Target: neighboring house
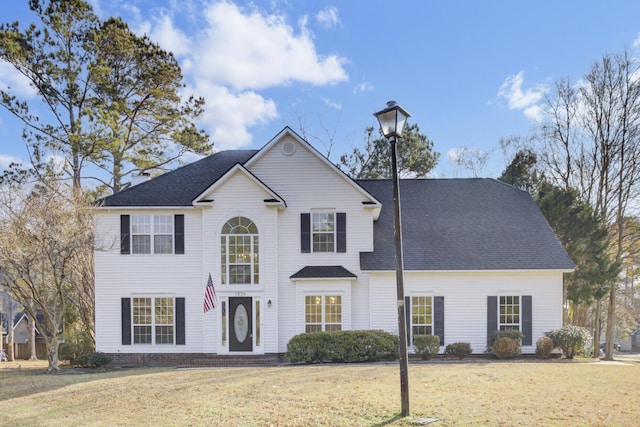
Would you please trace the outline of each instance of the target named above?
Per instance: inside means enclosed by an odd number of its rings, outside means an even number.
[[[95,255],[96,349],[112,356],[114,363],[190,363],[212,355],[282,355],[293,335],[314,331],[379,329],[394,333],[398,332],[393,215],[392,180],[352,180],[289,128],[284,129],[260,150],[223,151],[110,196],[95,208],[96,251]],[[524,332],[523,353],[534,353],[536,340],[548,331],[562,326],[563,274],[574,266],[529,194],[493,179],[418,179],[401,181],[406,304],[409,340],[418,334],[439,334],[442,346],[459,341],[469,342],[475,353],[485,353],[488,337],[497,330],[515,328]],[[210,274],[215,288],[215,308],[207,312],[203,309],[205,289]]]
[[[14,315],[12,323],[13,332],[14,354],[16,359],[20,359],[28,357],[29,351],[27,347],[29,335],[29,328],[28,315],[24,310]],[[36,351],[37,357],[41,359],[46,358],[46,346],[45,339],[41,334],[37,327],[35,332],[36,336]],[[3,336],[2,341],[6,348],[8,344],[8,315],[2,315],[3,329]],[[40,313],[38,313],[37,318],[39,322],[44,322],[44,316]]]
[[[640,328],[638,328],[632,332],[629,337],[630,342],[630,346],[629,351],[640,351]],[[625,347],[624,350],[628,350]]]
[[[14,316],[13,322],[14,334],[14,343],[27,343],[29,335],[29,320],[27,312],[23,311],[18,313]],[[44,339],[41,335],[40,331],[36,328],[36,342],[44,341]],[[44,316],[40,313],[36,314],[38,322],[44,322]]]

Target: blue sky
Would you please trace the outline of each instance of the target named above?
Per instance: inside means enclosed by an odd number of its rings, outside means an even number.
[[[212,136],[216,150],[236,148],[260,148],[287,124],[335,162],[343,154],[364,146],[366,126],[378,126],[372,113],[384,108],[387,100],[395,100],[412,114],[411,122],[417,123],[442,155],[434,177],[465,177],[474,174],[450,161],[462,149],[492,153],[486,166],[475,174],[496,178],[508,162],[499,147],[500,138],[528,134],[540,112],[543,98],[557,79],[567,76],[576,81],[589,71],[591,64],[606,54],[627,51],[640,58],[640,2],[636,1],[437,1],[315,1],[111,0],[91,0],[99,17],[120,16],[138,33],[146,33],[162,47],[173,52],[181,63],[188,93],[206,98],[206,115],[199,124]],[[27,159],[18,122],[5,110],[0,108],[0,170],[13,161]],[[33,22],[25,1],[4,0],[0,21]],[[7,64],[0,63],[0,88],[10,86],[23,97],[33,96]]]

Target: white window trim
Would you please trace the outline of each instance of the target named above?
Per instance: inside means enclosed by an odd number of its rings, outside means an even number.
[[[174,295],[131,295],[131,345],[136,346],[176,346],[176,299]],[[172,315],[173,321],[171,325],[173,328],[173,334],[172,343],[156,343],[156,326],[167,326],[167,324],[156,325],[155,313],[156,307],[155,300],[162,298],[168,298],[172,299],[173,305],[173,311]],[[152,310],[151,317],[151,325],[134,323],[135,299],[151,299],[151,306]],[[151,343],[135,343],[135,326],[151,326]]]
[[[131,246],[130,253],[133,255],[173,255],[175,252],[175,218],[173,214],[154,214],[147,213],[143,214],[132,214],[130,224],[130,234],[131,238],[130,245]],[[171,251],[169,252],[155,253],[155,236],[167,236],[171,235]],[[150,248],[149,252],[135,252],[134,236],[150,236]],[[169,222],[171,229],[171,233],[155,233],[156,217],[169,217],[170,221]],[[142,233],[134,232],[134,228],[135,218],[139,218],[142,217],[150,217],[149,233]]]
[[[313,209],[310,213],[310,238],[311,240],[310,245],[311,249],[311,253],[320,254],[332,254],[336,253],[337,249],[337,214],[335,209]],[[314,231],[314,215],[333,215],[333,232]],[[314,235],[329,235],[331,234],[333,235],[333,246],[332,250],[322,251],[316,251],[314,243]]]
[[[229,220],[235,217],[242,217],[247,219],[253,223],[258,230],[258,233],[234,234],[220,233],[219,245],[218,250],[219,250],[220,274],[221,286],[226,287],[233,287],[234,290],[242,290],[242,287],[247,288],[255,289],[255,287],[260,285],[260,276],[261,278],[260,267],[261,259],[260,255],[262,251],[262,239],[260,239],[260,234],[258,224],[250,218],[244,215],[237,215],[225,221],[222,227],[223,229]],[[244,264],[233,264],[236,265],[249,265],[251,271],[250,275],[251,279],[251,283],[230,283],[230,279],[229,246],[229,236],[250,236],[251,258],[251,262]],[[223,238],[225,247],[224,256],[225,256],[224,265],[222,265],[222,252]],[[255,282],[256,266],[258,269],[258,283]],[[254,250],[256,245],[255,239],[258,238],[257,249],[257,254]],[[258,258],[258,263],[254,262],[253,259],[256,255]],[[224,270],[224,278],[221,276]]]
[[[352,312],[351,307],[352,303],[351,280],[345,279],[321,279],[313,280],[309,279],[304,281],[296,281],[296,333],[304,333],[306,328],[305,296],[325,294],[323,295],[338,295],[342,296],[342,331],[352,330]]]
[[[497,300],[497,330],[500,331],[502,330],[502,326],[508,326],[512,328],[508,329],[514,329],[511,327],[516,326],[516,323],[501,323],[501,314],[500,310],[502,306],[501,302],[501,298],[514,297],[518,297],[518,317],[517,330],[522,331],[522,296],[519,294],[501,294],[503,295],[498,295]],[[515,306],[512,303],[511,306]]]
[[[435,330],[435,323],[434,302],[434,298],[435,298],[433,294],[409,294],[410,299],[409,312],[410,325],[408,325],[410,338],[411,338],[411,346],[414,338],[413,327],[413,298],[416,297],[430,298],[431,300],[430,307],[431,305],[431,324],[420,324],[416,326],[431,326],[431,335],[433,335]]]

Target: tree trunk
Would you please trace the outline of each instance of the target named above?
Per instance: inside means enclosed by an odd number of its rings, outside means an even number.
[[[615,330],[615,316],[616,284],[612,284],[610,291],[609,302],[607,316],[606,336],[605,355],[604,360],[613,361],[614,334]]]
[[[27,349],[27,353],[28,357],[27,360],[37,360],[36,343],[36,331],[35,320],[28,316],[27,315],[28,323],[28,328]]]
[[[593,346],[593,358],[599,358],[600,354],[600,338],[601,332],[600,328],[601,316],[601,301],[602,300],[598,299],[595,304],[595,318],[594,323]]]
[[[9,317],[7,320],[8,329],[7,334],[7,361],[15,361],[14,336],[13,322],[14,316],[14,307],[12,303],[10,303],[9,308],[9,314],[8,312]]]
[[[47,370],[50,372],[55,370],[59,370],[58,361],[58,350],[60,342],[59,336],[56,332],[51,338],[47,338],[47,354],[48,366]]]

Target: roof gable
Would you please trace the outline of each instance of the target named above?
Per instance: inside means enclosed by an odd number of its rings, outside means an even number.
[[[293,156],[297,150],[304,150],[311,154],[311,156],[317,160],[349,187],[357,192],[363,200],[363,206],[379,211],[381,206],[379,201],[372,195],[330,161],[310,144],[289,127],[285,127],[254,156],[243,165],[248,169],[253,170],[259,167],[260,163],[266,159],[272,151],[278,150],[285,156]]]
[[[221,187],[233,177],[239,174],[246,177],[265,193],[264,201],[268,202],[272,205],[278,205],[286,207],[286,201],[271,189],[244,167],[238,163],[230,169],[221,177],[194,199],[193,203],[195,204],[204,202],[208,203],[212,202],[211,198],[217,189]]]

